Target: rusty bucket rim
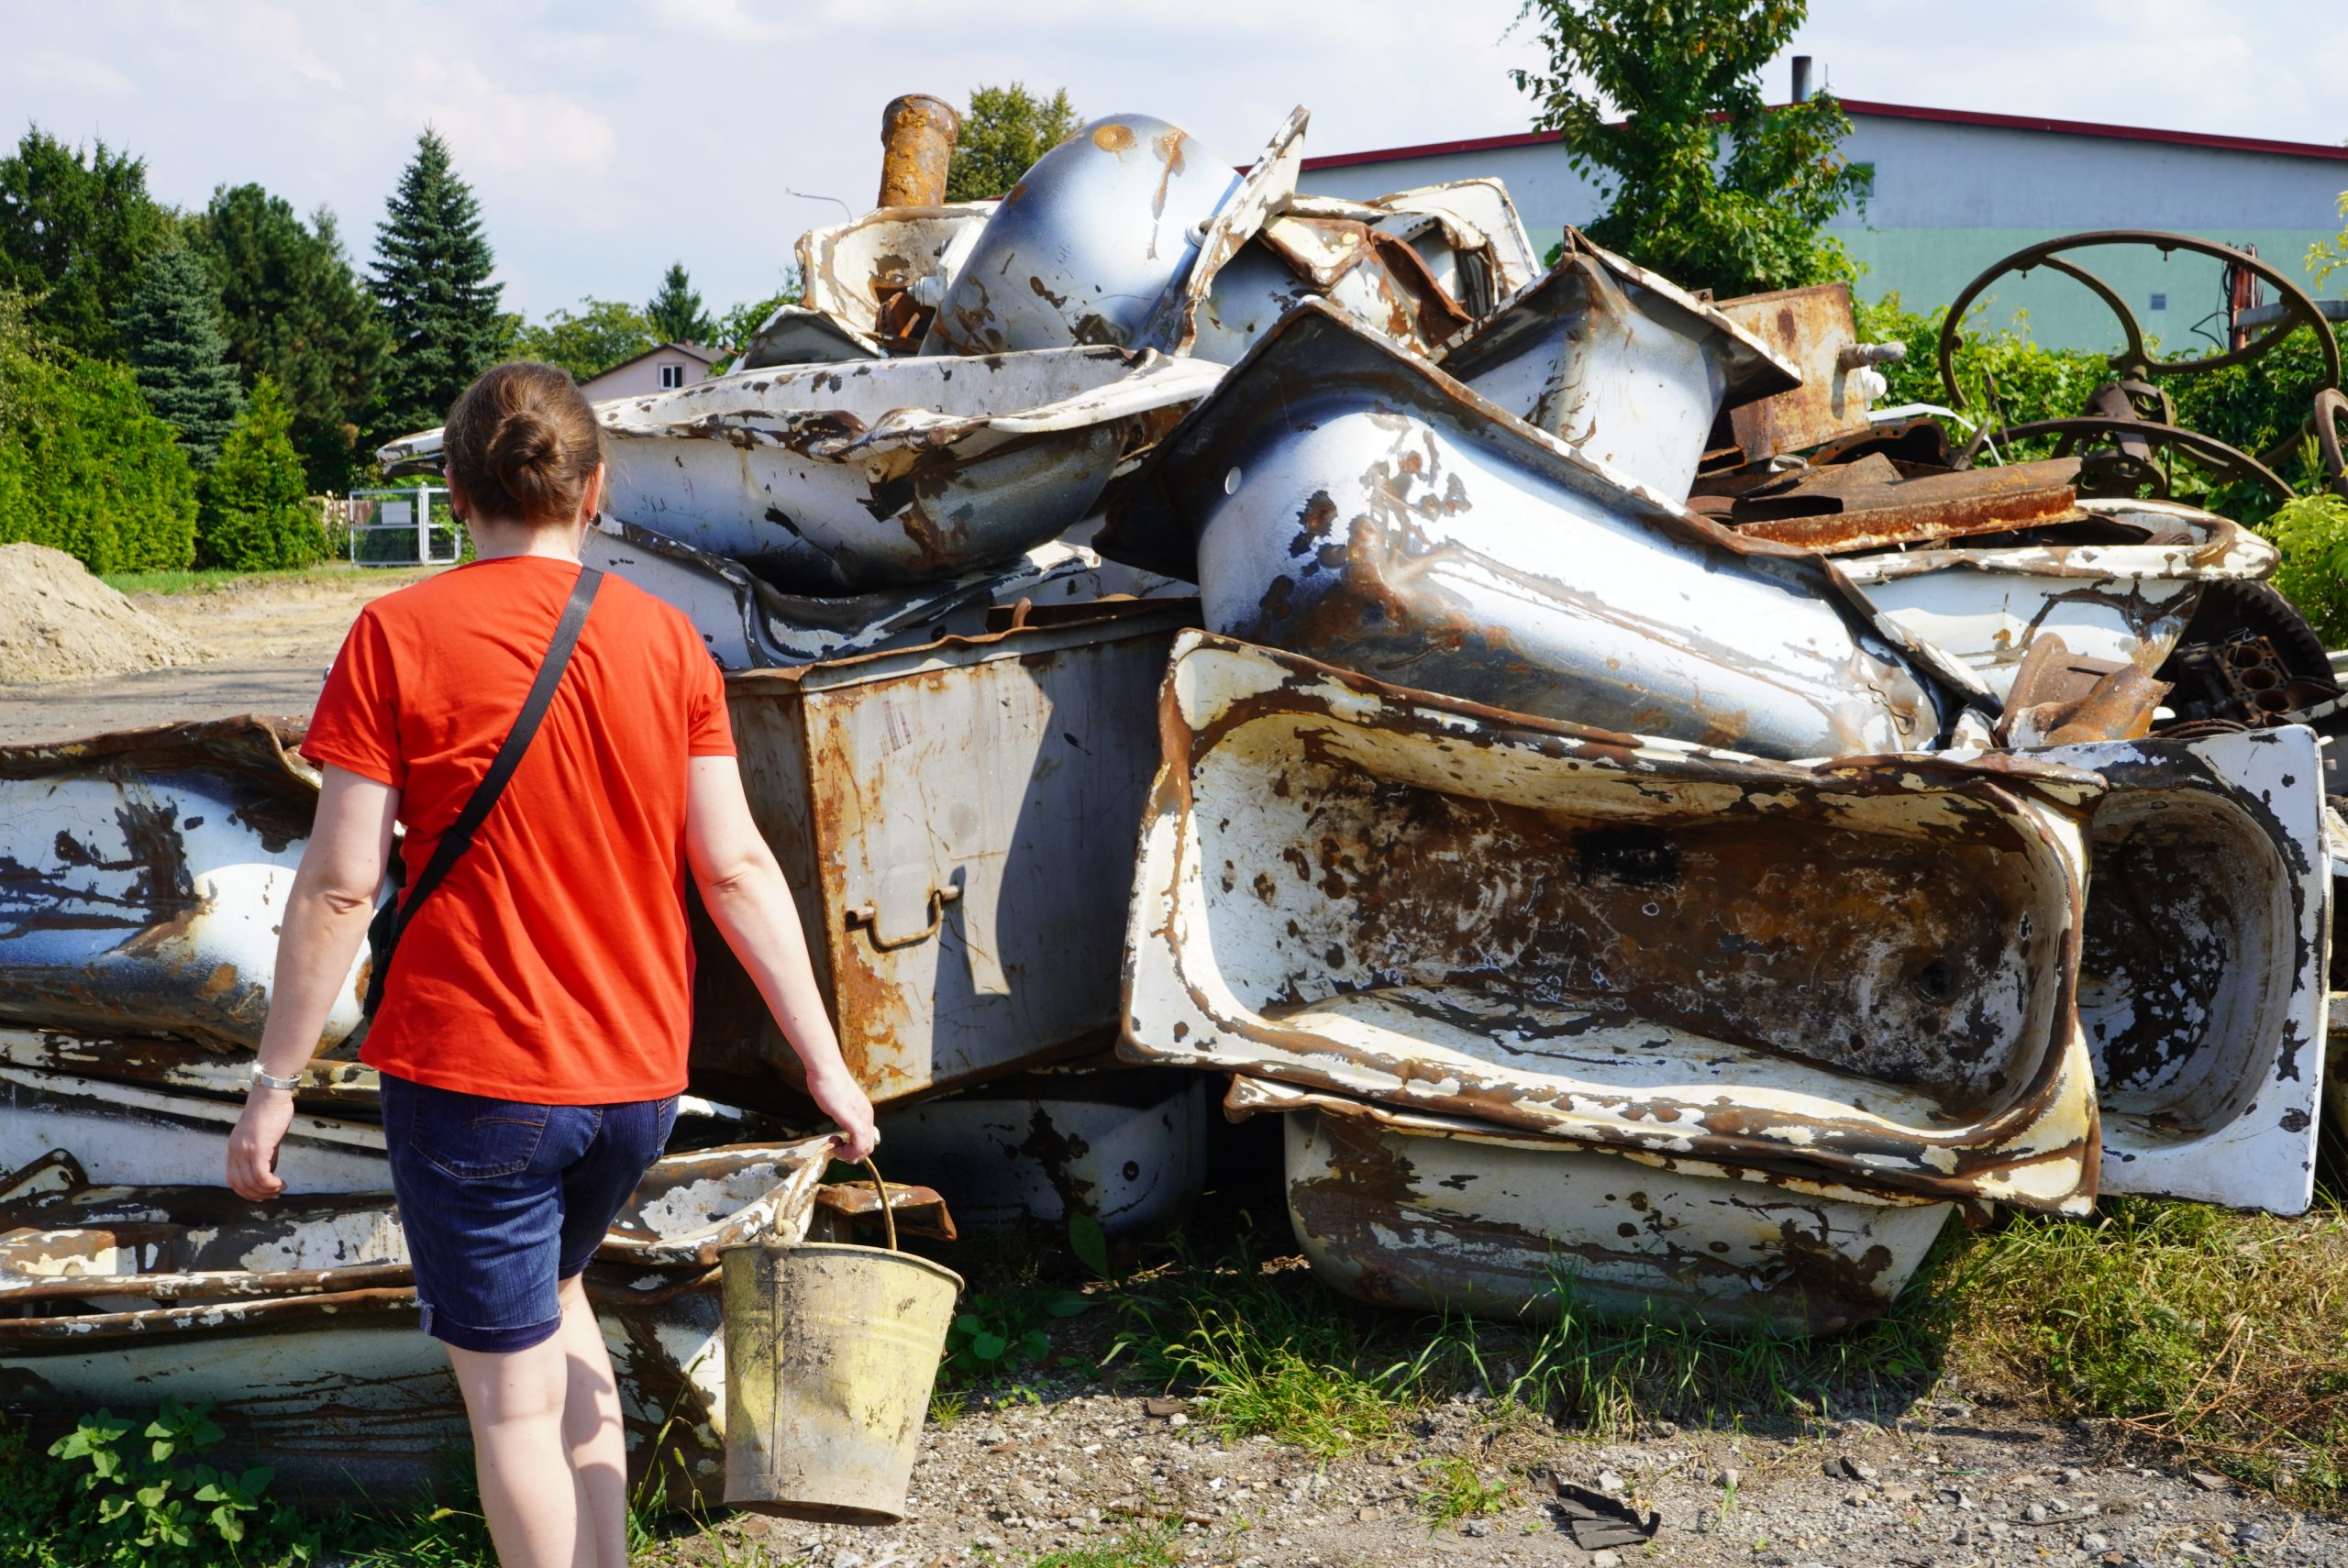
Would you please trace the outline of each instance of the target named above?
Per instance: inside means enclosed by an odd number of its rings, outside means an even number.
[[[765,1235],[758,1239],[730,1244],[717,1251],[721,1264],[737,1253],[759,1253],[770,1255],[819,1253],[833,1254],[859,1254],[871,1259],[893,1261],[913,1266],[951,1283],[958,1294],[968,1284],[960,1274],[936,1261],[914,1253],[848,1242],[790,1242]]]

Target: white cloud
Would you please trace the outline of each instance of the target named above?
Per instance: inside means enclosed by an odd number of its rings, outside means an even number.
[[[97,60],[51,48],[34,48],[18,51],[12,50],[5,62],[0,62],[0,77],[28,86],[38,83],[46,89],[94,94],[111,97],[134,95],[137,84],[122,71]]]

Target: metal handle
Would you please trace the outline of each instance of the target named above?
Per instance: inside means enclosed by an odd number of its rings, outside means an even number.
[[[878,1192],[889,1251],[893,1253],[900,1250],[896,1230],[887,1186],[872,1159],[869,1156],[860,1163],[869,1174]]]
[[[884,952],[917,945],[938,934],[946,916],[946,906],[960,899],[962,887],[950,884],[929,889],[927,900],[929,917],[926,925],[911,933],[884,933],[880,928],[881,913],[878,901],[868,901],[847,912],[847,924],[865,926],[871,946]]]

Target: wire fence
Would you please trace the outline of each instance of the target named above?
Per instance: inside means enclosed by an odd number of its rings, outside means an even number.
[[[354,491],[346,498],[325,500],[326,525],[333,552],[359,567],[406,567],[453,564],[461,558],[465,543],[462,526],[449,512],[445,487],[422,487]]]

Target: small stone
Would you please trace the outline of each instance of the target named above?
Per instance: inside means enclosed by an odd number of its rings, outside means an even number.
[[[1619,1552],[1611,1550],[1600,1550],[1592,1553],[1589,1560],[1589,1568],[1621,1568],[1623,1560]]]
[[[1885,1502],[1899,1506],[1910,1505],[1916,1500],[1917,1493],[1914,1488],[1903,1485],[1889,1485],[1881,1488],[1880,1496]]]
[[[2096,1555],[2110,1549],[2109,1539],[2099,1533],[2088,1531],[2082,1534],[2078,1541],[2079,1550]]]
[[[2232,1484],[2225,1477],[2203,1471],[2187,1471],[2188,1479],[2199,1489],[2210,1492],[2219,1492],[2230,1489]]]
[[[1178,1411],[1168,1418],[1168,1424],[1170,1428],[1179,1430],[1184,1428],[1189,1424],[1190,1419],[1187,1414]]]
[[[1002,1543],[1001,1539],[991,1534],[980,1533],[970,1537],[968,1543],[973,1550],[991,1551],[1001,1550]]]
[[[755,1539],[766,1536],[773,1527],[768,1518],[754,1515],[745,1515],[740,1521],[741,1533]]]
[[[2062,1478],[2066,1485],[2076,1485],[2084,1484],[2087,1478],[2085,1471],[2076,1467],[2069,1467],[2063,1470]]]
[[[1469,1518],[1461,1523],[1459,1530],[1462,1535],[1472,1538],[1481,1538],[1490,1535],[1490,1526],[1480,1519]]]
[[[1722,1470],[1716,1478],[1719,1485],[1727,1490],[1734,1490],[1742,1485],[1743,1479],[1742,1471],[1734,1467],[1728,1467]]]
[[[831,1560],[830,1568],[865,1568],[867,1559],[860,1553],[851,1551],[847,1551],[835,1555]]]
[[[2022,1518],[2026,1523],[2036,1524],[2043,1523],[2048,1517],[2048,1511],[2043,1504],[2034,1502],[2026,1506],[2022,1511]]]
[[[2002,1539],[2010,1533],[2010,1526],[2006,1520],[1993,1519],[1987,1523],[1988,1533],[1994,1539]]]
[[[2236,1527],[2234,1533],[2237,1541],[2245,1546],[2254,1545],[2265,1540],[2266,1532],[2263,1526],[2254,1521],[2247,1521]]]
[[[1969,1526],[1960,1526],[1952,1536],[1952,1543],[1960,1546],[1971,1544],[1975,1534]]]
[[[1188,1411],[1188,1402],[1181,1399],[1167,1397],[1151,1397],[1144,1400],[1144,1409],[1146,1416],[1158,1419],[1166,1419]]]
[[[1976,1505],[1969,1494],[1960,1488],[1943,1487],[1936,1492],[1936,1499],[1944,1505],[1968,1511],[1974,1508]]]
[[[1843,1462],[1844,1474],[1851,1479],[1864,1483],[1872,1483],[1877,1479],[1877,1472],[1874,1466],[1855,1459],[1846,1457]]]
[[[1610,1496],[1619,1495],[1625,1490],[1626,1483],[1621,1475],[1610,1469],[1600,1471],[1597,1478],[1599,1490]]]
[[[1863,1489],[1853,1489],[1843,1494],[1842,1500],[1845,1505],[1855,1507],[1864,1506],[1867,1499],[1867,1495]]]

